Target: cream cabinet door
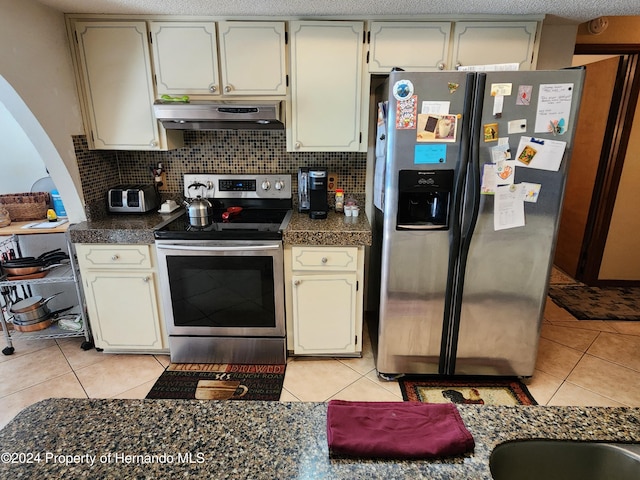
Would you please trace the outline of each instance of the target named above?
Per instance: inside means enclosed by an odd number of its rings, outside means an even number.
[[[536,35],[538,24],[534,21],[526,22],[456,22],[453,35],[452,62],[453,67],[462,66],[508,63],[519,63],[519,70],[533,70],[537,61],[537,40]]]
[[[449,48],[451,28],[451,22],[372,22],[370,30],[370,47],[368,68],[370,73],[388,73],[395,67],[399,67],[409,71],[437,71],[451,68],[447,64],[449,57]]]
[[[82,273],[86,294],[87,307],[96,347],[116,351],[163,350],[163,335],[159,316],[154,275],[149,272],[115,271],[100,271],[90,270]]]
[[[218,24],[219,30],[218,34],[220,50],[221,80],[224,95],[285,95],[287,90],[286,77],[286,69],[285,26],[284,22],[257,22],[223,21]]]
[[[343,273],[339,274],[292,275],[294,345],[294,354],[318,355],[327,354],[351,354],[356,352],[356,345],[362,342],[356,338],[357,278],[356,273]]]
[[[362,135],[362,100],[364,26],[363,22],[339,21],[291,21],[290,26],[291,95],[289,121],[287,127],[287,151],[358,151],[366,146],[366,135]]]
[[[86,115],[90,124],[89,145],[98,149],[157,150],[169,148],[169,144],[153,113],[154,92],[146,22],[81,22],[74,23],[78,50],[78,60],[87,109]]]
[[[220,94],[220,90],[218,66],[218,55],[216,37],[216,26],[214,22],[150,22],[149,27],[151,33],[155,74],[158,96],[164,95]]]

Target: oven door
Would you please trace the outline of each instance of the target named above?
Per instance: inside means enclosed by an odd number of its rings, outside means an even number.
[[[278,241],[211,241],[157,240],[156,245],[159,263],[160,284],[166,322],[169,335],[251,337],[282,337],[285,333],[284,308],[283,255],[282,243]]]

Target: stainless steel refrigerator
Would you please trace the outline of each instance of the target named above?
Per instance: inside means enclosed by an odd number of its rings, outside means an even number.
[[[409,374],[528,376],[533,374],[571,151],[584,75],[582,68],[553,71],[436,72],[432,73],[392,72],[378,91],[379,104],[374,189],[374,238],[371,263],[375,287],[370,289],[378,319],[374,341],[377,371],[382,377]]]

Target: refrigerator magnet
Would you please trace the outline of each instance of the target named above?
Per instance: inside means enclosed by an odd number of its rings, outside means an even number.
[[[396,103],[396,129],[416,129],[417,113],[417,96],[413,96],[407,99]]]
[[[455,115],[418,114],[418,124],[416,141],[421,142],[455,142],[457,131],[458,117]]]
[[[511,160],[511,151],[508,143],[506,144],[503,143],[491,148],[491,153],[492,161],[495,163],[506,160]]]
[[[527,128],[527,120],[525,119],[520,119],[518,120],[513,120],[508,122],[507,126],[508,130],[508,134],[510,134],[525,133]]]
[[[484,141],[487,142],[498,141],[498,124],[496,123],[492,123],[490,124],[485,124],[483,129],[484,133]]]
[[[518,95],[516,101],[516,105],[521,105],[526,106],[530,105],[532,92],[533,88],[531,85],[520,85],[518,88]]]
[[[394,85],[392,91],[394,96],[398,101],[402,101],[407,99],[413,96],[414,92],[414,86],[410,80],[398,80]]]
[[[440,164],[446,162],[447,145],[443,144],[424,144],[422,145],[415,145],[414,154],[414,164],[418,165],[431,164]]]
[[[491,96],[510,96],[512,92],[512,83],[495,83],[491,85]]]
[[[536,203],[538,199],[541,186],[540,184],[523,182],[519,185],[521,185],[523,196],[524,202]]]
[[[495,172],[497,176],[496,181],[496,185],[509,185],[514,184],[514,175],[516,164],[516,160],[504,160],[497,163]]]

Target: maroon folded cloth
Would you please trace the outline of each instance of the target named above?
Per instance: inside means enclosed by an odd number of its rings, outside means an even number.
[[[419,402],[354,402],[338,400],[331,400],[328,405],[327,416],[327,437],[330,454],[374,458],[429,458],[460,455],[475,448],[474,439],[465,426],[456,406],[452,403],[434,404],[427,404]]]

